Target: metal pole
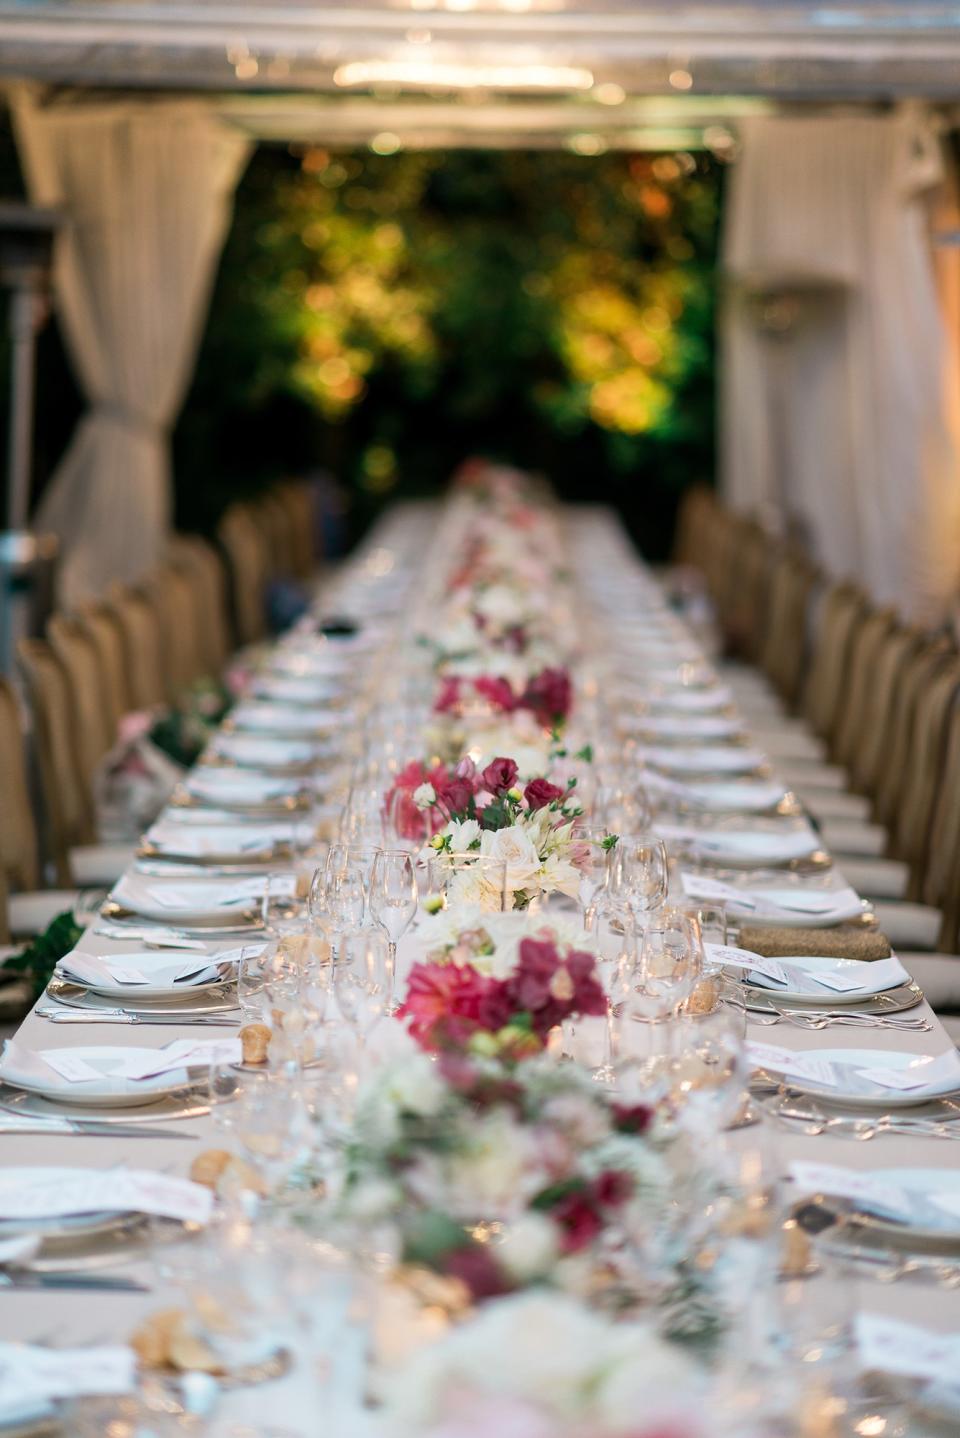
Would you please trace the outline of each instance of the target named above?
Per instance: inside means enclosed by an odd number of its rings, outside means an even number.
[[[9,478],[7,528],[16,531],[25,529],[28,521],[32,463],[36,340],[40,317],[40,299],[31,288],[19,287],[11,295],[9,327],[12,341],[10,431],[8,454],[8,474]]]

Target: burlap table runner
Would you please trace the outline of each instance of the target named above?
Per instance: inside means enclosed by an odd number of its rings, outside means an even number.
[[[888,958],[892,951],[888,938],[880,930],[849,927],[817,928],[744,925],[739,930],[739,946],[765,957],[775,958],[789,956],[811,955],[869,961]]]

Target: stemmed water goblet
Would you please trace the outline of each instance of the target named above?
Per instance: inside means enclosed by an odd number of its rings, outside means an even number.
[[[607,884],[611,868],[611,836],[606,828],[599,824],[577,823],[573,835],[573,842],[584,855],[583,865],[580,869],[579,900],[584,928],[587,933],[593,932],[596,923],[599,899]]]
[[[374,857],[370,889],[370,910],[373,918],[387,934],[390,978],[390,1004],[393,1005],[392,991],[396,968],[397,943],[414,919],[418,906],[418,890],[413,858],[408,852],[401,850],[382,850]]]
[[[666,899],[669,885],[669,869],[666,848],[662,841],[650,835],[620,836],[613,852],[610,886],[615,895],[629,910],[638,929],[642,929],[652,913],[661,908]]]

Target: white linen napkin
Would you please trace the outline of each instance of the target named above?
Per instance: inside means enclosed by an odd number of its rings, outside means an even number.
[[[638,754],[643,764],[672,773],[725,774],[748,773],[761,767],[765,762],[765,755],[759,750],[737,746],[704,746],[693,747],[642,746]]]

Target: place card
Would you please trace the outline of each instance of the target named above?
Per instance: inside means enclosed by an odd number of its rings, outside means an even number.
[[[101,1081],[102,1074],[85,1060],[72,1054],[68,1049],[38,1051],[38,1057],[60,1076],[71,1083]]]
[[[873,992],[878,992],[885,987],[894,987],[909,980],[907,973],[898,959],[890,958],[862,963],[854,960],[855,968],[828,971],[810,970],[808,975],[818,983],[838,991],[850,992],[860,988],[868,988]]]
[[[62,1400],[75,1397],[120,1396],[133,1392],[136,1386],[136,1356],[130,1348],[120,1346],[80,1348],[46,1348],[35,1345],[2,1342],[0,1346],[0,1409],[14,1408],[21,1403]]]
[[[129,1054],[114,1073],[132,1080],[139,1080],[158,1076],[184,1068],[237,1063],[242,1062],[242,1042],[238,1039],[216,1039],[212,1040],[176,1040],[146,1057],[142,1054]]]
[[[946,1379],[955,1381],[960,1362],[960,1334],[936,1333],[909,1323],[879,1315],[861,1313],[855,1317],[855,1332],[861,1366],[866,1370],[931,1380]]]
[[[683,872],[681,878],[685,895],[689,898],[706,903],[731,903],[747,909],[757,908],[756,902],[747,893],[721,881]]]
[[[704,943],[703,948],[706,958],[712,963],[728,967],[735,967],[766,976],[774,982],[785,985],[789,982],[786,972],[777,960],[766,958],[735,946]]]
[[[798,1160],[790,1162],[789,1173],[792,1180],[805,1195],[820,1194],[851,1199],[874,1211],[882,1210],[898,1217],[909,1217],[911,1205],[910,1197],[906,1190],[872,1175],[840,1166]]]
[[[147,1170],[110,1169],[105,1171],[50,1169],[37,1168],[28,1170],[8,1170],[0,1179],[0,1218],[7,1220],[38,1220],[84,1213],[109,1212],[139,1212],[200,1225],[209,1221],[214,1199],[211,1189],[192,1181]]]
[[[802,1078],[826,1086],[835,1087],[838,1081],[834,1064],[812,1053],[802,1053],[779,1046],[765,1044],[749,1040],[746,1044],[747,1057],[753,1069],[760,1069],[790,1077]]]

